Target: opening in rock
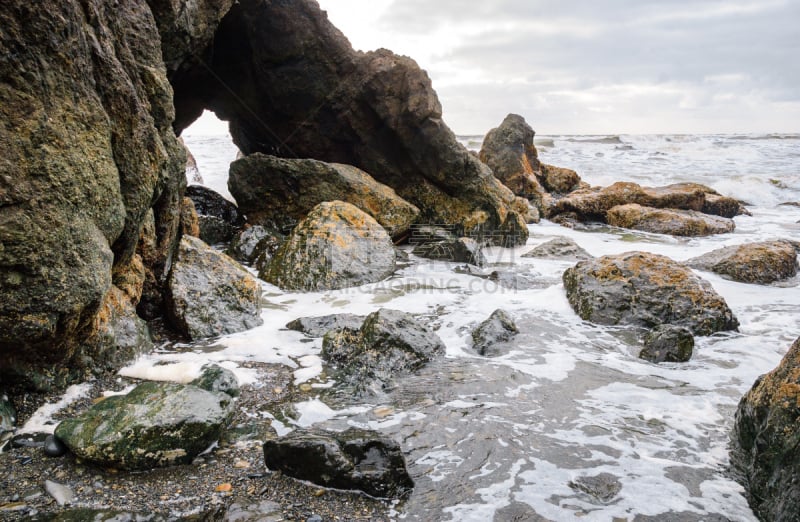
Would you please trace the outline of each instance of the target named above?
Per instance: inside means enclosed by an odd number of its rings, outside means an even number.
[[[191,167],[191,157],[187,166],[187,183],[203,185],[217,192],[229,200],[234,201],[228,190],[227,182],[230,164],[237,158],[239,150],[234,143],[228,129],[228,123],[217,118],[215,114],[209,111],[204,111],[201,117],[181,133],[181,137],[196,163],[196,172]]]

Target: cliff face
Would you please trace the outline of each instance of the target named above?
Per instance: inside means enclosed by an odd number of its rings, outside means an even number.
[[[163,284],[179,239],[180,202],[183,196],[185,153],[175,137],[208,107],[230,123],[235,142],[244,151],[345,163],[360,167],[421,209],[421,220],[460,224],[466,232],[498,232],[517,244],[528,237],[523,219],[510,208],[520,204],[484,165],[462,148],[441,118],[441,108],[428,76],[410,59],[384,51],[356,53],[313,0],[70,0],[32,2],[5,0],[0,13],[0,201],[0,380],[35,387],[55,376],[90,367],[119,348],[110,335],[97,335],[113,315],[135,319],[134,309],[149,319],[162,313]]]

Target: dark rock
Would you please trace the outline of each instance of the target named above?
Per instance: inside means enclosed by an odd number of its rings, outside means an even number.
[[[12,403],[6,393],[0,393],[0,434],[14,429],[16,422],[16,413]]]
[[[195,386],[168,383],[145,382],[126,395],[110,397],[96,404],[85,413],[75,418],[62,421],[56,428],[55,433],[78,457],[99,466],[119,469],[140,470],[179,464],[187,464],[219,438],[232,412],[232,399],[227,393],[205,391]]]
[[[584,476],[578,477],[573,481],[569,482],[569,485],[573,490],[587,494],[594,500],[602,504],[607,504],[613,501],[622,489],[622,485],[617,477],[609,473],[602,473],[595,476]]]
[[[534,141],[535,132],[526,122],[523,117],[510,113],[498,127],[489,131],[484,139],[479,156],[481,160],[488,165],[496,177],[515,194],[533,201],[535,206],[541,205],[542,197],[544,190],[536,176],[540,169],[540,163]]]
[[[169,317],[174,326],[191,339],[196,339],[233,333],[253,328],[262,324],[260,303],[261,287],[256,279],[229,257],[216,251],[197,238],[186,236],[181,241],[177,256],[169,276],[167,298]]]
[[[482,245],[475,240],[470,238],[458,238],[453,240],[425,242],[416,246],[411,253],[424,258],[451,262],[466,263],[478,266],[486,265],[487,261],[482,251]]]
[[[739,282],[758,284],[768,284],[794,277],[798,270],[797,251],[791,242],[785,241],[767,241],[720,248],[686,262],[690,267],[714,272]]]
[[[245,221],[235,204],[229,201],[213,190],[201,185],[191,185],[186,188],[186,194],[193,202],[198,216],[200,235],[200,239],[211,245],[230,241],[238,230],[244,225]]]
[[[613,207],[606,213],[606,220],[609,225],[647,232],[689,237],[694,237],[733,232],[735,225],[734,221],[728,218],[710,215],[691,210],[660,209],[632,204]]]
[[[445,353],[445,347],[439,336],[423,325],[412,315],[401,311],[381,309],[367,316],[360,329],[346,329],[332,330],[325,334],[323,341],[322,357],[328,362],[338,366],[341,380],[354,387],[357,392],[378,391],[388,386],[392,379],[404,373],[412,372]]]
[[[501,354],[499,344],[509,342],[519,331],[512,317],[505,310],[499,309],[492,313],[490,317],[478,326],[472,333],[473,343],[473,347],[480,355],[489,356]]]
[[[717,331],[734,330],[738,327],[738,322],[722,297],[717,294],[708,282],[698,277],[688,268],[664,256],[640,252],[632,252],[613,256],[606,256],[582,262],[564,272],[563,279],[568,299],[572,307],[581,318],[595,323],[612,325],[627,324],[651,328],[663,324],[671,324],[688,328],[696,335],[709,335]]]
[[[510,208],[515,198],[478,159],[472,157],[442,120],[441,107],[427,75],[409,58],[397,56],[386,50],[363,53],[354,51],[345,36],[335,29],[317,3],[305,0],[300,2],[237,2],[224,17],[208,48],[185,54],[184,64],[196,56],[195,65],[169,74],[175,91],[176,129],[184,129],[207,107],[229,122],[234,142],[246,156],[256,152],[290,158],[309,158],[359,167],[421,210],[420,221],[455,224],[463,229],[460,235],[468,235],[476,229],[503,234],[510,232],[518,245],[525,242],[527,230],[515,230],[516,225],[525,221]],[[219,88],[220,84],[236,87],[232,89]]]
[[[705,202],[702,209],[703,213],[720,216],[727,218],[732,218],[739,215],[752,215],[740,201],[730,197],[714,194],[706,193],[705,198]]]
[[[800,405],[800,340],[798,338],[775,370],[759,378],[748,393],[741,400],[736,414],[732,438],[731,461],[740,481],[744,485],[750,505],[761,520],[796,520],[800,509]]]
[[[275,253],[284,239],[283,235],[272,228],[258,225],[254,225],[245,228],[235,235],[226,251],[226,253],[234,259],[243,263],[252,263],[262,256],[266,256],[267,263]]]
[[[383,498],[405,498],[411,493],[414,483],[407,471],[404,457],[398,444],[376,432],[370,432],[351,428],[345,432],[305,431],[298,430],[276,440],[267,441],[263,447],[267,467],[281,472],[291,477],[312,482],[321,486],[350,490],[359,490],[372,496]]]
[[[572,239],[565,237],[556,237],[538,246],[522,255],[523,258],[563,259],[578,260],[587,260],[593,257],[581,247]]]
[[[692,356],[694,345],[694,338],[691,331],[682,327],[670,325],[660,325],[655,328],[645,337],[643,350],[640,352],[639,357],[654,363],[669,362],[686,362],[690,360]]]
[[[332,330],[343,329],[358,330],[364,322],[365,316],[346,313],[321,316],[299,318],[287,324],[286,328],[304,333],[311,337],[322,337],[328,332]]]
[[[46,456],[55,458],[63,456],[69,452],[69,448],[57,437],[54,435],[48,435],[44,443],[43,450]]]
[[[276,253],[266,270],[259,273],[261,278],[285,290],[315,291],[344,288],[377,282],[391,275],[395,268],[395,255],[393,243],[387,233],[374,219],[351,204],[339,201],[323,203],[315,207],[303,221],[299,223]]]
[[[201,370],[201,375],[189,383],[190,384],[206,391],[226,393],[232,397],[237,397],[241,394],[238,380],[233,372],[218,365],[214,364],[206,364]]]
[[[281,228],[294,225],[305,217],[319,203],[338,200],[352,204],[373,217],[394,238],[404,236],[419,214],[419,209],[399,197],[393,189],[376,181],[369,175],[356,167],[307,159],[285,159],[258,153],[254,153],[232,163],[230,169],[229,187],[240,208],[247,216],[250,223],[275,225]]]

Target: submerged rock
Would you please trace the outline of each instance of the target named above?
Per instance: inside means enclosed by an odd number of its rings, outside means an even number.
[[[394,378],[404,373],[412,372],[445,353],[445,347],[438,335],[420,323],[413,315],[397,310],[381,309],[368,316],[358,330],[348,328],[330,331],[324,335],[322,354],[323,359],[338,366],[342,380],[355,388],[357,392],[377,391],[388,386]]]
[[[566,237],[556,237],[538,246],[522,255],[523,258],[563,259],[576,260],[587,260],[593,257],[573,240]]]
[[[169,275],[167,299],[169,317],[174,326],[191,339],[198,339],[238,332],[253,328],[262,324],[260,303],[261,286],[253,276],[229,257],[216,251],[198,239],[186,236],[181,241],[177,256]]]
[[[319,203],[338,200],[352,204],[373,217],[394,239],[404,235],[419,214],[419,209],[398,196],[393,189],[374,180],[370,175],[353,166],[335,163],[329,163],[308,159],[284,159],[255,152],[232,163],[230,169],[229,187],[240,208],[248,217],[248,222],[260,224],[272,224],[281,228],[294,225],[301,220]]]
[[[230,241],[238,229],[243,226],[245,222],[244,218],[235,205],[213,190],[201,185],[191,185],[186,188],[186,196],[193,201],[199,220],[200,239],[211,245]]]
[[[402,451],[396,442],[377,433],[351,428],[344,432],[329,432],[318,430],[296,430],[288,435],[265,443],[264,452],[267,467],[297,479],[310,481],[321,486],[349,490],[359,490],[372,496],[383,498],[405,498],[413,491],[414,483],[408,473]]]
[[[733,219],[710,215],[691,210],[660,209],[633,204],[627,204],[614,207],[607,211],[606,220],[609,225],[647,232],[689,237],[694,237],[733,232],[735,225]]]
[[[425,242],[417,245],[412,252],[413,254],[424,258],[443,261],[471,264],[477,266],[482,266],[486,264],[486,259],[482,251],[482,246],[474,239],[462,237],[450,240]]]
[[[568,484],[573,490],[587,494],[594,500],[602,504],[607,504],[613,501],[622,489],[622,485],[617,476],[609,473],[603,473],[593,476],[581,476],[572,481]]]
[[[714,250],[701,256],[692,259],[686,262],[690,267],[714,272],[739,282],[758,284],[767,284],[791,278],[797,275],[798,267],[797,252],[793,244],[787,241],[768,241],[732,246]]]
[[[130,470],[142,470],[178,464],[187,464],[219,438],[232,412],[232,399],[227,393],[206,391],[195,386],[170,383],[145,382],[126,395],[110,397],[96,404],[83,414],[75,418],[62,421],[56,428],[55,435],[65,443],[75,455],[98,466]]]
[[[568,299],[572,307],[581,318],[595,323],[608,325],[625,324],[648,327],[669,324],[686,327],[697,335],[709,335],[717,331],[734,330],[738,327],[738,322],[724,299],[717,294],[709,283],[695,275],[690,269],[664,256],[641,252],[630,252],[613,256],[606,256],[582,262],[564,272],[563,279]]]
[[[370,216],[349,203],[335,201],[318,204],[297,226],[279,249],[265,271],[260,272],[259,277],[285,290],[315,291],[337,289],[378,282],[392,274],[395,268],[395,253],[393,244],[387,232]]]
[[[795,520],[800,512],[800,338],[792,346],[777,368],[757,380],[751,389],[741,400],[736,414],[732,438],[731,462],[745,488],[750,505],[761,520]]]
[[[654,363],[669,362],[686,362],[690,360],[693,354],[694,342],[694,338],[691,331],[686,328],[667,324],[658,326],[648,333],[644,340],[644,349],[640,352],[639,357]]]
[[[311,337],[322,337],[328,332],[332,330],[343,329],[358,330],[364,322],[366,317],[353,314],[345,313],[343,314],[335,314],[323,316],[307,317],[299,318],[287,324],[286,328],[304,333]]]
[[[501,353],[499,344],[509,342],[519,331],[512,317],[505,310],[499,309],[493,312],[490,317],[479,325],[472,333],[473,347],[480,355],[489,356],[499,355]]]

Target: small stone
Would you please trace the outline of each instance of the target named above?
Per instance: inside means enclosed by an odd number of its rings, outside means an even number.
[[[241,469],[247,469],[251,467],[251,465],[248,461],[242,460],[237,460],[234,464],[234,468]]]
[[[307,383],[304,383],[300,385],[299,388],[302,392],[310,392],[313,390],[313,386],[312,385]]]
[[[319,489],[314,492],[314,496],[317,497],[321,497],[325,495],[326,491],[327,490],[321,489]]]
[[[48,494],[53,497],[59,506],[71,505],[76,496],[70,487],[51,481],[47,480],[45,483],[45,488]]]
[[[323,522],[323,520],[321,516],[317,515],[312,515],[311,517],[307,518],[306,522]]]
[[[395,409],[391,407],[387,406],[381,406],[374,409],[373,412],[374,415],[379,418],[384,418],[394,413]]]
[[[60,457],[65,455],[69,451],[67,447],[60,439],[53,435],[49,435],[45,440],[44,445],[44,452],[46,456],[51,457]]]
[[[215,489],[216,492],[226,492],[224,493],[230,492],[233,490],[233,486],[229,483],[225,483],[217,486]]]

